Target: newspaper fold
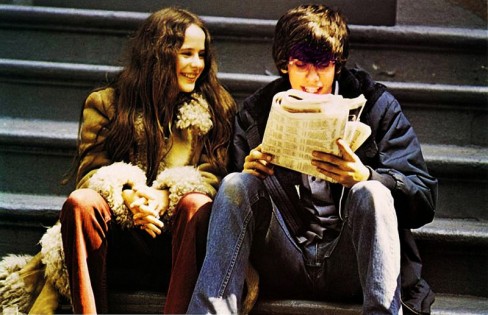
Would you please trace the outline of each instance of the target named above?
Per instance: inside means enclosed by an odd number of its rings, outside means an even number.
[[[277,93],[274,97],[262,143],[262,151],[274,155],[273,163],[302,173],[315,176],[319,178],[333,182],[335,181],[316,170],[316,167],[311,164],[312,156],[312,151],[316,150],[340,156],[337,140],[341,138],[348,142],[353,151],[357,150],[371,134],[371,128],[358,120],[366,102],[365,96],[361,95],[352,99],[343,98],[342,96],[330,94],[318,95],[291,89],[284,92]]]

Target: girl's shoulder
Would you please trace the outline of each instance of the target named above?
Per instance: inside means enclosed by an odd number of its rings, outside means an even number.
[[[99,89],[91,92],[88,96],[85,102],[85,109],[93,109],[103,114],[104,116],[111,117],[114,115],[115,109],[114,103],[115,97],[115,90],[110,87],[107,88]]]

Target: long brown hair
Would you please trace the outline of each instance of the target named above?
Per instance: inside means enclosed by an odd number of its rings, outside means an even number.
[[[174,119],[179,101],[187,96],[180,92],[176,75],[176,56],[184,41],[186,29],[193,24],[201,28],[205,34],[205,68],[196,83],[195,92],[201,93],[208,103],[213,124],[213,128],[204,139],[204,148],[212,164],[225,174],[227,159],[227,150],[231,139],[235,104],[234,100],[217,79],[217,65],[211,43],[211,38],[207,28],[199,17],[189,11],[178,8],[165,8],[150,15],[136,31],[130,41],[126,65],[111,85],[115,90],[115,116],[108,126],[108,133],[104,146],[113,161],[128,161],[130,152],[135,146],[135,122],[137,114],[142,114],[146,143],[147,184],[151,183],[157,175],[160,160],[171,123]]]

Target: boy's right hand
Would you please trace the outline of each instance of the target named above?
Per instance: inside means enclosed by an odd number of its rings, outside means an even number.
[[[250,151],[249,155],[246,156],[243,167],[243,172],[251,174],[256,176],[260,178],[260,179],[264,179],[268,176],[274,174],[273,165],[271,163],[273,156],[269,154],[262,152],[261,144],[255,148]]]

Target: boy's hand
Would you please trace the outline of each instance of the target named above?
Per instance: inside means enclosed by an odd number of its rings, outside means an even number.
[[[342,157],[318,151],[313,151],[313,156],[312,165],[316,166],[319,172],[335,180],[339,183],[347,187],[351,187],[355,184],[359,182],[368,180],[370,175],[369,169],[364,165],[356,154],[352,150],[345,140],[339,139],[337,143],[341,152]]]
[[[243,172],[251,174],[256,176],[260,178],[260,179],[264,179],[268,176],[274,174],[273,166],[271,163],[273,156],[269,154],[263,153],[262,149],[260,144],[259,146],[251,150],[248,156],[246,156],[245,161],[243,167]]]

